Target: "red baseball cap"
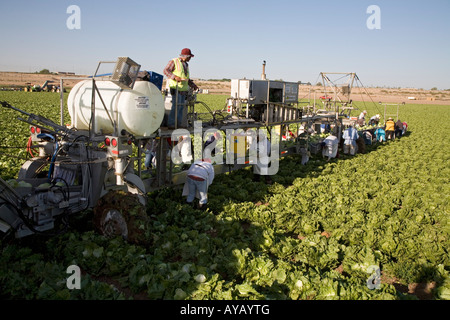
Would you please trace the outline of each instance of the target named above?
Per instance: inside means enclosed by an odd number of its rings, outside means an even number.
[[[183,50],[182,48],[181,55],[184,55],[194,57],[194,55],[192,54],[190,49],[186,48],[184,48]]]

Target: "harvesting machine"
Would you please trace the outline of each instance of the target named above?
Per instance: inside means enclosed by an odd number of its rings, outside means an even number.
[[[161,76],[151,72],[140,72],[140,65],[127,57],[121,57],[114,61],[101,61],[93,76],[81,80],[70,91],[65,106],[63,84],[65,78],[61,78],[61,118],[59,124],[43,116],[26,112],[4,101],[0,102],[3,107],[11,109],[20,114],[18,119],[30,125],[30,142],[27,148],[36,154],[22,165],[15,180],[6,182],[0,178],[0,231],[19,238],[38,233],[48,234],[72,215],[92,208],[96,229],[106,236],[121,236],[133,242],[139,242],[144,238],[148,221],[146,202],[147,193],[161,188],[180,186],[187,180],[187,165],[194,159],[202,159],[203,144],[213,131],[219,133],[214,161],[215,174],[219,174],[254,165],[256,161],[248,158],[249,141],[255,130],[265,130],[272,147],[272,153],[279,157],[294,153],[305,154],[308,148],[308,134],[299,134],[299,127],[320,129],[321,125],[328,123],[340,135],[340,116],[336,111],[317,114],[303,113],[303,108],[298,105],[298,83],[266,80],[233,80],[231,96],[222,110],[213,111],[204,103],[196,100],[196,92],[191,92],[186,101],[186,128],[170,130],[163,126],[172,97],[169,93],[163,94]],[[200,138],[200,154],[193,154],[181,167],[173,160],[182,135],[195,149]],[[147,151],[144,146],[151,140],[155,143],[152,151],[154,168],[149,171],[144,170],[143,159]],[[102,63],[116,63],[112,73],[105,75],[96,75]],[[70,125],[64,125],[64,111],[67,106],[71,121]]]

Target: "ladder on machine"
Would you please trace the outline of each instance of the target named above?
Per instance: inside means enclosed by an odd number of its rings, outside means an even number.
[[[395,117],[396,122],[399,118],[399,104],[389,104],[385,103],[384,106],[385,106],[384,111],[384,124],[387,120],[387,118],[392,116],[392,117],[396,116]],[[396,113],[387,113],[388,111],[388,106],[396,106]]]

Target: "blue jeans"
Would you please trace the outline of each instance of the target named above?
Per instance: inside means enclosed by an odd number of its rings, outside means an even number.
[[[144,151],[145,155],[145,161],[144,163],[146,168],[151,168],[152,164],[153,156],[154,158],[155,154],[149,150],[146,150]]]
[[[185,95],[180,94],[180,92],[178,92],[178,99],[177,120],[177,127],[181,127],[182,126],[183,118],[182,120],[183,115],[183,111],[185,102]],[[168,127],[175,127],[175,121],[176,99],[177,101],[175,92],[172,96],[172,105],[170,113],[168,117],[168,124],[167,122]]]
[[[192,203],[196,195],[197,190],[198,191],[200,196],[199,204],[206,204],[207,202],[207,180],[201,181],[194,180],[188,177],[187,181],[189,188],[189,193],[186,199],[187,203]]]

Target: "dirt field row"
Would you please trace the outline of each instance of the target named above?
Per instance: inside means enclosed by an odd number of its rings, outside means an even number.
[[[370,101],[386,103],[399,103],[430,104],[435,104],[450,105],[450,91],[446,90],[428,90],[409,88],[391,89],[393,88],[358,88],[353,89],[351,98],[356,101]],[[0,89],[13,87],[20,88],[29,85],[43,85],[48,79],[53,85],[60,86],[60,77],[64,78],[64,87],[70,88],[83,78],[88,77],[85,75],[68,75],[46,74],[11,72],[0,72]],[[226,81],[214,81],[196,80],[196,84],[207,93],[212,94],[230,94],[231,83]],[[321,98],[324,94],[323,87],[313,86],[300,86],[299,97],[313,101]],[[333,95],[333,92],[327,92],[328,95]],[[76,78],[74,79],[65,79],[67,78]]]

